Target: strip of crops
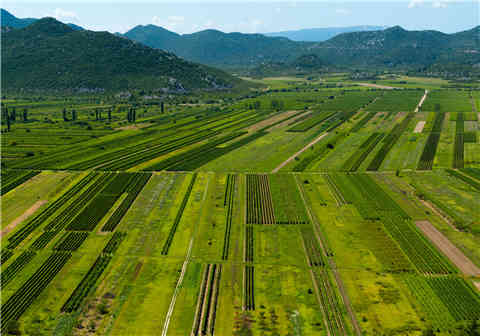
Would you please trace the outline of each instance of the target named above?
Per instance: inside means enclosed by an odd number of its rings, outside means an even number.
[[[63,251],[75,251],[81,246],[88,236],[89,234],[86,232],[67,232],[69,233],[65,233],[61,240],[54,246],[54,250]]]
[[[454,170],[448,169],[446,170],[448,174],[460,180],[461,180],[477,190],[480,191],[480,182],[478,182],[470,177],[460,173]]]
[[[237,175],[229,174],[227,176],[227,183],[225,193],[224,202],[224,206],[227,206],[226,213],[226,225],[224,238],[224,242],[222,254],[222,260],[227,260],[228,259],[230,240],[230,236],[233,217],[233,213],[235,192],[237,179]]]
[[[455,272],[454,268],[446,260],[409,221],[396,217],[392,216],[383,218],[382,221],[386,229],[399,245],[419,272],[427,274],[449,274]]]
[[[95,285],[97,281],[109,263],[112,258],[111,256],[100,255],[79,284],[62,307],[60,311],[69,313],[77,310],[80,306],[83,300],[89,293]]]
[[[126,233],[117,231],[112,236],[103,250],[102,253],[108,255],[114,254],[122,242],[125,238],[127,234]]]
[[[244,309],[248,311],[255,310],[254,289],[254,266],[250,266],[246,265],[245,267],[244,274],[244,300],[245,304],[244,305]]]
[[[340,180],[337,176],[335,178],[333,174],[329,174],[324,176],[325,180],[335,199],[337,204],[339,206],[351,203],[351,201],[346,199],[341,191],[341,187],[339,186]]]
[[[265,175],[246,174],[247,184],[247,224],[275,224],[275,219],[272,199],[268,177]]]
[[[464,133],[463,138],[464,143],[477,143],[477,135],[475,131],[469,131]]]
[[[169,233],[167,239],[162,248],[162,250],[161,254],[163,255],[167,255],[177,229],[188,201],[194,185],[197,175],[198,174],[194,173],[191,180],[187,190],[185,194],[181,204]]]
[[[329,277],[328,272],[325,268],[314,268],[313,271],[314,277],[319,291],[321,303],[327,324],[327,328],[329,329],[331,335],[347,335],[348,331],[346,325],[343,315],[341,306]]]
[[[461,169],[461,172],[470,176],[471,177],[480,181],[480,169],[478,168],[463,168],[465,169]]]
[[[29,251],[25,251],[17,257],[9,266],[2,270],[1,275],[1,281],[2,289],[18,274],[33,258],[36,255],[35,252]]]
[[[45,228],[45,232],[50,230],[57,231],[62,230],[72,219],[72,215],[78,214],[100,191],[107,184],[114,178],[114,174],[108,173],[107,174],[103,174],[91,184],[81,193],[69,207],[65,209],[58,215],[52,220],[49,223]]]
[[[215,322],[218,299],[219,294],[220,280],[222,266],[214,264],[207,264],[197,301],[197,306],[191,335],[195,336],[206,335],[213,335]]]
[[[45,248],[53,239],[60,231],[45,231],[32,243],[30,248],[34,249],[35,250],[39,250]]]
[[[151,176],[151,174],[143,173],[135,174],[127,190],[128,194],[127,195],[122,202],[109,218],[102,228],[102,232],[109,231],[114,231],[116,227],[127,212],[141,191],[147,183]]]
[[[404,278],[412,294],[422,306],[429,320],[433,322],[435,327],[440,328],[449,328],[456,322],[446,307],[435,293],[427,281],[427,277],[409,275],[411,276],[405,276]]]
[[[433,123],[432,131],[427,139],[424,149],[420,158],[417,168],[419,170],[431,170],[433,166],[433,163],[437,148],[440,139],[440,135],[445,117],[445,112],[438,112],[435,116],[434,125]]]
[[[269,179],[273,204],[275,220],[275,224],[305,224],[309,222],[307,214],[301,197],[294,179],[293,175],[289,174],[276,174],[274,175],[269,175]]]
[[[372,133],[367,140],[360,145],[359,149],[352,154],[343,165],[343,170],[353,172],[357,171],[360,166],[367,157],[373,150],[376,146],[383,138],[385,134],[383,133]]]
[[[377,171],[380,167],[387,155],[393,147],[397,142],[401,136],[406,130],[410,122],[415,115],[413,112],[410,112],[400,123],[395,125],[388,135],[387,135],[383,141],[383,145],[372,160],[368,166],[367,170],[372,171]]]
[[[12,256],[13,256],[13,252],[11,250],[5,249],[1,251],[0,262],[1,266],[2,265]]]
[[[477,292],[476,292],[462,279],[451,277],[432,277],[426,279],[429,285],[451,314],[456,321],[467,320],[476,320],[480,318],[480,298]]]
[[[357,132],[365,126],[376,114],[376,112],[369,112],[360,120],[359,120],[351,130],[351,132]]]
[[[3,176],[2,177],[2,181],[1,190],[0,194],[3,195],[32,178],[33,177],[39,174],[41,172],[36,171],[33,171],[29,172],[22,172],[22,174],[11,180],[4,181]]]
[[[29,279],[1,306],[2,313],[0,319],[0,323],[5,326],[9,321],[18,319],[29,307],[54,278],[72,255],[69,253],[62,253],[56,252],[51,255]]]
[[[17,246],[33,232],[37,228],[51,216],[68,201],[72,198],[76,196],[80,191],[82,189],[96,177],[99,176],[95,173],[90,173],[77,183],[60,197],[46,208],[46,209],[36,216],[8,239],[9,243],[8,248],[14,248]]]
[[[464,123],[464,114],[460,112],[457,114],[456,125],[456,129],[454,149],[453,168],[464,168],[464,134],[465,130]]]
[[[93,199],[73,220],[68,226],[66,230],[73,231],[92,231],[96,226],[112,207],[129,186],[134,175],[135,174],[121,173],[116,175],[103,189],[100,193],[96,195]]]
[[[254,258],[254,234],[253,227],[249,225],[246,226],[245,248],[245,262],[253,262]]]
[[[309,118],[302,122],[295,125],[287,130],[289,132],[304,132],[310,129],[324,121],[337,112],[333,111],[322,111],[317,114],[318,113],[316,113]]]
[[[301,232],[307,253],[308,262],[311,267],[318,267],[322,266],[322,267],[326,265],[322,252],[319,246],[312,228],[301,228]]]

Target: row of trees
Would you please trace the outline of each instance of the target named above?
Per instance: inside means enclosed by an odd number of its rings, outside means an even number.
[[[6,107],[2,107],[2,123],[6,123],[7,127],[7,131],[10,131],[11,127],[11,123],[17,121],[17,112],[15,107],[12,107],[9,112],[8,107],[4,106]],[[28,109],[24,107],[22,114],[22,118],[23,122],[27,122],[28,120]]]

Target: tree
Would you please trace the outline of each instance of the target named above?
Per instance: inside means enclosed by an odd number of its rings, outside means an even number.
[[[66,108],[63,108],[62,113],[63,118],[65,122],[69,120],[68,119],[66,114],[67,112]]]
[[[111,114],[112,110],[111,107],[108,111],[108,121],[111,122]]]
[[[77,120],[77,114],[75,109],[73,109],[72,112],[72,120],[75,121]]]
[[[164,114],[164,102],[161,102],[161,113]]]
[[[23,121],[26,122],[28,121],[28,112],[27,108],[24,108],[23,113]]]
[[[7,131],[10,132],[11,125],[10,118],[7,112],[6,117],[7,127]]]
[[[16,121],[16,109],[14,106],[12,109],[11,115],[11,119],[12,121]]]

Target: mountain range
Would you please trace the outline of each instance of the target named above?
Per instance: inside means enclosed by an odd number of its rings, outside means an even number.
[[[1,44],[2,86],[5,90],[16,89],[69,90],[120,90],[138,88],[156,90],[167,92],[183,92],[196,89],[226,89],[238,85],[241,81],[222,71],[182,59],[171,53],[149,47],[137,42],[105,32],[96,32],[85,30],[76,30],[52,18],[45,18],[36,21],[24,28],[11,30],[2,34]]]
[[[19,28],[24,28],[38,20],[39,19],[33,18],[18,18],[16,17],[6,10],[2,8],[1,10],[0,8],[0,19],[1,25],[2,27]],[[66,24],[75,30],[83,30],[83,28],[79,26],[72,23],[68,23]]]
[[[361,26],[339,27],[313,28],[305,29],[274,32],[268,33],[264,33],[265,36],[274,37],[284,37],[289,39],[293,41],[299,41],[318,42],[325,41],[333,37],[342,33],[356,32],[361,31],[373,31],[382,30],[388,27],[383,26],[374,26],[365,25]]]

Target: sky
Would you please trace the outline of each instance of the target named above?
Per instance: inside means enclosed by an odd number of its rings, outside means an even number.
[[[374,0],[326,1],[281,1],[259,0],[255,1],[221,0],[207,1],[194,0],[184,1],[144,0],[139,2],[123,0],[112,1],[98,0],[66,0],[53,2],[18,0],[2,0],[1,6],[19,18],[30,17],[38,18],[49,16],[66,23],[74,23],[90,30],[117,32],[124,33],[137,25],[154,24],[181,34],[207,29],[216,29],[226,32],[261,33],[309,28],[353,26],[358,25],[400,26],[409,30],[422,30],[431,29],[449,33],[470,29],[479,24],[479,10],[480,0],[398,0],[394,1],[388,0],[378,1]]]

